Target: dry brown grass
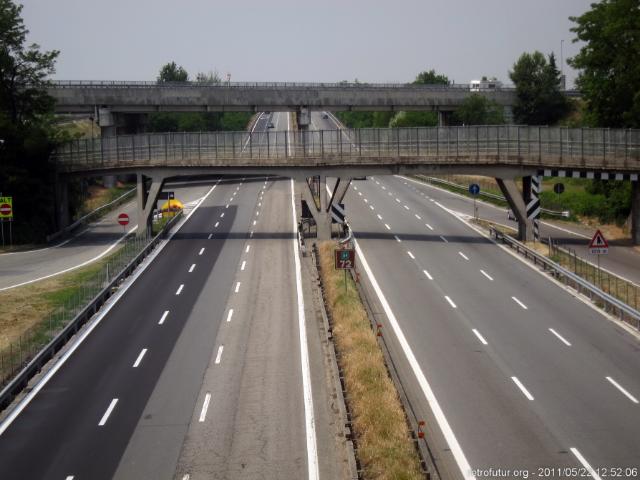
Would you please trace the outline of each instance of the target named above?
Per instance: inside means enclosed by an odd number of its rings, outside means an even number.
[[[344,287],[344,273],[334,269],[333,251],[337,244],[328,241],[320,245],[321,273],[325,289],[325,295],[333,320],[333,331],[336,347],[340,355],[339,362],[344,374],[348,402],[352,413],[353,428],[357,439],[357,454],[364,471],[364,478],[385,480],[416,479],[423,478],[418,457],[411,438],[403,409],[394,385],[388,374],[382,353],[378,345],[365,310],[352,280],[348,277],[348,291]]]

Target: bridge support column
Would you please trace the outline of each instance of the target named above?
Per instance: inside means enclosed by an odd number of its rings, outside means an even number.
[[[68,183],[67,179],[59,175],[56,175],[55,190],[56,225],[58,231],[66,227],[70,224],[70,222],[68,188]]]
[[[631,236],[632,244],[636,245],[640,245],[640,181],[633,181],[632,184],[631,212]]]
[[[158,195],[161,191],[164,183],[164,178],[160,177],[152,177],[151,182],[151,186],[147,192],[146,185],[145,176],[141,174],[137,174],[137,217],[138,221],[137,236],[151,236],[151,223],[154,206],[156,205]]]
[[[318,198],[313,194],[312,187],[307,178],[297,178],[298,188],[302,195],[302,198],[306,203],[315,221],[318,240],[329,240],[332,236],[332,225],[331,206],[335,203],[341,203],[347,191],[351,181],[351,178],[337,178],[334,188],[329,196],[327,191],[326,176],[319,176],[319,188],[317,192]]]
[[[98,108],[98,124],[100,128],[101,138],[117,136],[117,131],[116,114],[112,113],[110,109],[106,108]],[[105,175],[103,178],[103,183],[104,187],[109,188],[115,187],[116,181],[116,175]]]
[[[533,222],[527,218],[526,207],[525,201],[516,184],[515,180],[495,178],[499,187],[507,201],[518,223],[518,239],[522,241],[533,241]],[[529,186],[530,184],[530,177],[529,179]]]

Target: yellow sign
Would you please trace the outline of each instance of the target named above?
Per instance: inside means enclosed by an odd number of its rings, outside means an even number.
[[[12,197],[0,197],[0,219],[12,219],[13,217]]]

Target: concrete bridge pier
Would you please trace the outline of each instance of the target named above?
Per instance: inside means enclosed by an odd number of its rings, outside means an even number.
[[[640,245],[640,181],[632,181],[631,215],[631,239],[633,245]]]
[[[341,203],[346,193],[351,182],[351,178],[337,178],[335,185],[329,197],[327,190],[326,176],[322,175],[319,178],[319,188],[317,192],[314,192],[308,178],[300,177],[296,179],[299,191],[302,195],[302,199],[306,202],[316,223],[317,238],[319,241],[332,239],[332,225],[331,206],[335,203]]]
[[[518,224],[518,239],[522,241],[533,241],[534,237],[533,222],[527,218],[526,206],[527,200],[531,194],[531,177],[523,177],[523,193],[521,194],[514,179],[506,179],[496,178],[497,183],[501,191],[508,202],[509,206],[517,220]]]
[[[138,236],[151,236],[152,219],[153,209],[156,204],[158,196],[162,189],[165,179],[162,177],[151,177],[151,184],[148,191],[146,187],[147,182],[146,177],[142,174],[137,174],[137,213],[138,227],[136,232]]]
[[[98,109],[98,125],[99,125],[102,138],[117,136],[117,125],[116,121],[117,119],[116,114],[112,113],[110,109],[102,107]],[[116,184],[116,175],[105,175],[103,178],[103,185],[107,188],[113,188]]]

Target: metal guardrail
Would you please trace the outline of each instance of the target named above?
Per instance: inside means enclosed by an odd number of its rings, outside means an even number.
[[[93,210],[80,218],[68,226],[57,232],[46,236],[46,241],[50,242],[56,239],[69,234],[81,226],[87,224],[92,220],[106,213],[109,209],[118,205],[136,192],[136,186],[112,201]]]
[[[317,131],[217,132],[145,134],[75,140],[60,147],[52,156],[61,169],[69,172],[78,171],[147,167],[214,166],[273,166],[362,165],[405,164],[460,165],[491,165],[536,168],[615,170],[640,173],[640,130],[574,129],[559,127],[504,126],[423,127],[384,129],[321,130]]]
[[[173,227],[181,215],[179,214],[172,218],[164,227],[140,252],[126,267],[111,280],[106,287],[102,290],[42,349],[27,364],[7,385],[0,393],[0,411],[7,407],[22,390],[27,387],[28,383],[42,368],[48,362],[53,358],[92,316],[96,314],[99,310],[113,294],[118,285],[134,271],[166,235],[169,229]]]
[[[432,183],[436,183],[444,185],[461,190],[461,191],[468,192],[468,188],[469,187],[452,182],[434,177],[426,176],[419,176],[425,179]],[[540,208],[542,212],[549,215],[568,218],[570,215],[570,211],[555,211],[543,208]],[[507,199],[504,196],[495,194],[488,192],[481,191],[478,195],[507,203],[508,203]]]
[[[567,270],[551,260],[529,248],[520,242],[504,234],[493,227],[490,227],[490,236],[507,245],[534,262],[534,265],[538,265],[542,266],[543,270],[548,272],[555,278],[572,287],[580,294],[587,296],[591,301],[604,308],[605,312],[618,316],[620,320],[633,326],[640,331],[640,312],[632,308],[628,305],[603,291],[579,276]]]

